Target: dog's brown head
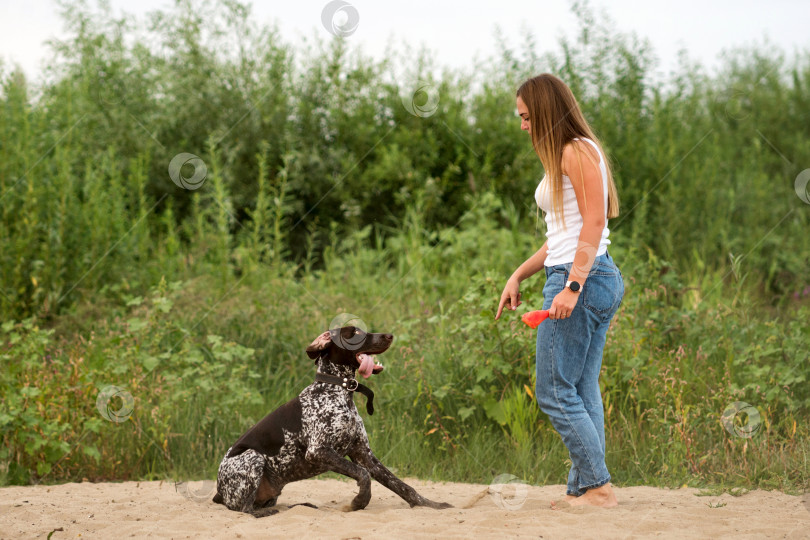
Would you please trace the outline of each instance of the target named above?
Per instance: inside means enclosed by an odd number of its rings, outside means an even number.
[[[346,365],[358,370],[366,377],[381,372],[384,368],[381,364],[377,363],[373,356],[385,352],[390,346],[393,341],[393,334],[370,333],[352,325],[340,328],[329,330],[318,336],[306,349],[308,356],[312,359],[324,358],[337,364]]]

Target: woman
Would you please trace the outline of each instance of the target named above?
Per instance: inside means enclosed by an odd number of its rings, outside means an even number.
[[[609,231],[606,220],[618,216],[618,197],[608,164],[570,89],[558,78],[548,73],[524,81],[518,90],[516,100],[522,130],[527,131],[546,172],[535,193],[536,203],[544,210],[548,240],[511,275],[503,291],[495,319],[499,318],[505,305],[514,311],[520,303],[519,283],[544,268],[546,276],[543,309],[549,309],[549,319],[538,327],[536,351],[536,396],[539,404],[561,436],[568,450],[572,464],[568,477],[566,501],[572,505],[617,506],[617,501],[610,484],[610,476],[605,463],[604,415],[598,380],[608,326],[624,295],[623,278],[607,251]]]

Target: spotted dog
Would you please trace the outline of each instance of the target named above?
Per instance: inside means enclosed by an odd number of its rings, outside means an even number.
[[[261,517],[278,513],[275,504],[285,484],[333,471],[357,480],[359,491],[352,501],[349,510],[365,509],[371,497],[370,485],[373,478],[405,500],[411,506],[426,506],[437,509],[450,508],[450,504],[434,502],[423,497],[388,470],[371,451],[363,422],[353,402],[353,393],[357,391],[366,394],[368,412],[373,414],[373,393],[354,378],[357,370],[366,378],[385,369],[372,356],[386,352],[393,340],[392,334],[368,333],[353,326],[325,331],[306,348],[307,355],[318,363],[316,379],[296,397],[269,414],[246,432],[229,448],[220,465],[214,502],[223,504],[230,509]]]

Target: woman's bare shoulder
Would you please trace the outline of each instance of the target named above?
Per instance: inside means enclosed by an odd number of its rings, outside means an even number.
[[[595,147],[588,142],[581,140],[571,140],[564,146],[562,156],[562,168],[563,174],[568,175],[567,171],[574,167],[579,168],[581,163],[582,167],[587,167],[592,166],[597,169],[600,157]]]

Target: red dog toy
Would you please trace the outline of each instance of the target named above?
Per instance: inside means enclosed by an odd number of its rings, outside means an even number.
[[[537,310],[523,314],[521,318],[523,322],[533,329],[537,328],[549,315],[549,310]]]

